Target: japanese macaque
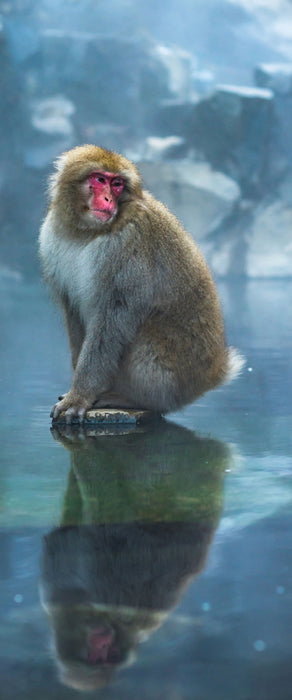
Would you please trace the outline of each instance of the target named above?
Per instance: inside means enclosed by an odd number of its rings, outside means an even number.
[[[241,367],[242,360],[235,350],[226,346],[220,304],[209,270],[194,241],[168,209],[142,188],[140,175],[132,163],[120,155],[93,145],[85,145],[64,153],[56,162],[56,171],[50,182],[50,209],[40,231],[40,252],[44,274],[51,287],[54,297],[63,307],[69,338],[74,373],[71,388],[52,409],[53,420],[65,411],[67,424],[77,419],[82,422],[88,409],[95,407],[142,408],[164,413],[180,408],[235,375]]]

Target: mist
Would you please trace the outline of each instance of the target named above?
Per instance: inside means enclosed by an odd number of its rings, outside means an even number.
[[[211,0],[207,3],[202,0],[170,0],[166,6],[155,2],[85,0],[45,1],[0,2],[1,32],[0,185],[3,202],[1,217],[1,265],[4,270],[35,276],[39,274],[35,243],[38,229],[46,208],[46,182],[54,160],[61,152],[81,143],[96,143],[125,154],[139,165],[147,187],[170,206],[200,243],[217,275],[286,276],[291,270],[291,253],[287,247],[287,193],[290,189],[292,86],[291,50],[292,10],[290,2]],[[259,257],[260,223],[265,214],[282,233],[277,250],[271,234],[263,262]],[[181,184],[179,195],[174,196],[174,183],[180,178]]]
[[[148,0],[0,0],[0,328],[0,443],[0,666],[1,700],[68,699],[88,696],[87,689],[97,687],[100,700],[204,699],[225,700],[291,700],[291,513],[292,279],[292,3],[287,0]],[[239,378],[160,421],[147,426],[106,425],[51,428],[50,409],[71,384],[70,354],[65,330],[42,279],[38,254],[38,232],[47,209],[47,183],[59,154],[82,143],[94,143],[119,152],[136,162],[146,187],[172,210],[199,244],[214,277],[223,310],[227,343],[239,349],[247,361]],[[114,639],[111,668],[89,664],[84,637],[95,628],[92,661],[104,658],[104,641]]]

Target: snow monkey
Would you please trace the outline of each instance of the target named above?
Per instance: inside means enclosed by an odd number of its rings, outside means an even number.
[[[141,177],[134,164],[122,156],[94,145],[83,145],[64,153],[56,162],[56,170],[50,181],[50,207],[40,231],[40,253],[44,275],[63,310],[71,348],[73,375],[71,388],[54,406],[51,414],[54,420],[64,411],[67,424],[76,419],[83,422],[87,410],[93,407],[116,407],[149,409],[159,413],[166,413],[182,407],[238,373],[243,361],[234,348],[227,348],[221,310],[215,286],[208,268],[196,244],[173,214],[142,187]]]

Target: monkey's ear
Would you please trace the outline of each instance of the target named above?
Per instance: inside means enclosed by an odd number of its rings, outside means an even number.
[[[60,176],[65,169],[69,159],[68,156],[68,151],[62,153],[54,162],[55,172],[49,177],[48,184],[48,193],[50,198],[53,199],[57,188]]]
[[[61,173],[64,169],[65,168],[68,161],[68,152],[63,152],[54,162],[54,166],[58,173]]]

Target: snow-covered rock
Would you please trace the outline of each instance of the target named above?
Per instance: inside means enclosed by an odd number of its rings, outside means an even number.
[[[269,175],[269,141],[271,137],[273,118],[273,92],[267,89],[226,85],[220,85],[212,95],[202,100],[195,105],[189,125],[188,141],[210,162],[213,167],[224,172],[239,183],[245,196],[252,197],[258,197],[265,188]]]
[[[201,240],[209,233],[220,225],[231,213],[235,209],[240,197],[240,190],[237,184],[228,177],[221,173],[212,170],[208,163],[193,163],[188,160],[152,162],[144,162],[138,164],[143,177],[145,186],[159,199],[172,210],[196,240]]]
[[[256,85],[263,88],[267,88],[274,91],[276,94],[283,95],[288,95],[292,96],[292,63],[274,63],[272,64],[261,64],[256,67],[254,72]]]

